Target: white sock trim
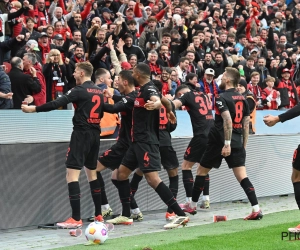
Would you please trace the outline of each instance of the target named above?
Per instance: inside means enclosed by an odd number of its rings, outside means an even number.
[[[253,212],[258,212],[260,209],[258,204],[253,206],[252,205]]]

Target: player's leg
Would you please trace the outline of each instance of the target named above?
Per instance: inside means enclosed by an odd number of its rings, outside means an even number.
[[[200,206],[200,208],[204,209],[208,209],[210,208],[209,191],[210,182],[210,178],[209,174],[208,174],[205,179],[203,194],[202,199]]]
[[[161,163],[163,167],[167,172],[169,177],[169,188],[173,195],[175,199],[177,198],[178,188],[178,170],[179,164],[176,152],[173,148],[172,146],[162,146],[160,147],[159,147],[161,159]],[[171,208],[172,207],[168,207],[167,211],[165,216],[167,221],[172,221],[175,217],[176,215]]]
[[[83,224],[81,219],[80,200],[80,190],[79,181],[80,170],[67,168],[66,173],[66,178],[68,186],[69,199],[71,207],[72,213],[71,217],[65,221],[63,222],[57,223],[57,226],[61,228],[74,228],[81,227]]]
[[[142,221],[143,219],[143,215],[140,210],[138,206],[134,197],[134,196],[138,189],[139,182],[142,180],[143,176],[143,172],[138,168],[137,168],[130,183],[130,194],[131,192],[130,200],[131,214],[131,218],[135,221]]]
[[[166,229],[170,229],[175,228],[181,225],[186,225],[184,224],[188,223],[189,219],[182,210],[170,190],[159,177],[158,172],[154,171],[155,172],[150,172],[144,173],[146,179],[148,183],[157,193],[165,204],[172,209],[177,216],[173,221],[169,223],[164,226]]]
[[[293,166],[291,180],[293,184],[294,189],[295,199],[299,209],[300,209],[300,154],[297,153],[300,151],[300,144],[297,149],[294,151],[293,160]],[[295,232],[299,233],[300,231],[300,223],[299,225],[293,228],[291,228],[287,229],[291,232]]]
[[[217,168],[221,165],[222,159],[222,155],[218,152],[221,152],[222,145],[217,144],[214,140],[209,140],[211,141],[208,141],[207,145],[202,144],[202,151],[204,147],[206,149],[205,150],[200,161],[200,163],[197,169],[197,172],[194,185],[193,187],[192,200],[190,204],[189,205],[189,209],[194,210],[196,210],[197,204],[198,201],[201,194],[204,189],[206,177],[211,169],[213,168]]]
[[[117,183],[118,191],[122,206],[122,214],[119,216],[113,219],[109,220],[107,220],[108,223],[117,224],[123,224],[128,225],[133,223],[133,220],[129,218],[130,216],[130,185],[128,177],[136,167],[137,165],[136,155],[132,145],[127,151],[117,172],[117,177],[118,181]],[[134,167],[129,167],[129,166],[133,166]]]
[[[232,148],[231,150],[231,154],[227,157],[225,159],[228,165],[232,169],[237,180],[240,184],[247,196],[252,206],[252,213],[248,216],[243,219],[248,220],[260,220],[263,216],[263,215],[260,209],[255,191],[255,190],[252,184],[247,175],[246,170],[245,164],[246,154],[244,147],[240,148]]]
[[[178,167],[176,168],[167,170],[167,171],[169,178],[169,188],[173,195],[175,199],[177,198],[178,190],[178,184],[179,186],[178,179]],[[168,207],[166,214],[166,216],[165,216],[167,221],[170,221],[174,219],[176,215],[175,214],[171,207]]]
[[[85,132],[73,131],[71,137],[70,143],[68,148],[66,162],[65,161],[66,167],[66,179],[68,186],[68,190],[70,203],[72,211],[72,216],[64,222],[57,223],[57,226],[63,228],[74,228],[81,227],[82,225],[80,206],[80,194],[79,177],[81,169],[84,165],[86,154],[82,149],[82,145],[86,143],[84,139],[85,137]]]
[[[192,192],[194,181],[192,172],[192,168],[196,162],[196,160],[191,159],[192,157],[192,146],[190,146],[192,143],[192,141],[191,141],[185,152],[184,157],[184,159],[181,166],[182,172],[182,179],[186,194],[186,202],[190,202],[191,200]],[[193,146],[193,150],[195,147],[196,146]]]

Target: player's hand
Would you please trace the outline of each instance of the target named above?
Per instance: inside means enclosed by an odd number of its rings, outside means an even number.
[[[172,99],[173,101],[175,96],[170,95],[172,94],[166,94],[165,96],[167,99],[172,101]]]
[[[28,103],[32,103],[34,100],[33,96],[29,95],[27,95],[27,97],[23,100]]]
[[[155,104],[156,103],[150,100],[148,100],[146,104],[145,103],[144,108],[146,108],[148,110],[154,110],[156,108]]]
[[[21,106],[22,111],[26,113],[32,113],[36,112],[36,106],[30,106],[23,104]]]
[[[270,127],[274,126],[275,124],[279,122],[279,118],[280,117],[271,115],[267,115],[263,117],[263,120],[266,125]]]
[[[8,99],[12,99],[13,94],[14,93],[10,92],[5,94],[4,93],[3,98]]]
[[[168,114],[167,112],[167,117],[171,124],[175,124],[176,122],[176,117],[172,111],[171,110]]]
[[[104,89],[103,91],[103,95],[107,98],[112,98],[113,94],[114,93],[111,93],[109,89]]]
[[[231,146],[229,145],[224,145],[222,149],[221,155],[224,157],[226,157],[230,155],[231,153]]]

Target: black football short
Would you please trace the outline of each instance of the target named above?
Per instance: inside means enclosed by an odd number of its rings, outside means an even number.
[[[81,131],[73,131],[72,133],[70,142],[65,163],[67,168],[82,170],[83,166],[91,170],[95,170],[97,166],[97,162],[99,150],[100,142],[100,131],[92,129],[91,130]]]
[[[144,173],[158,171],[162,170],[161,169],[161,162],[160,158],[159,145],[142,143],[138,142],[133,142],[132,144],[127,151],[122,161],[122,165],[126,166],[128,168],[133,171],[137,168],[141,168],[139,169]]]
[[[175,151],[172,146],[163,146],[159,147],[159,148],[161,159],[161,163],[164,168],[164,169],[169,170],[173,169],[178,168],[179,164],[177,156]]]
[[[295,149],[293,156],[293,160],[292,165],[293,163],[293,168],[299,171],[300,171],[300,146],[299,144],[297,149]]]
[[[128,149],[128,146],[124,145],[123,143],[117,142],[117,143],[113,145],[110,149],[106,150],[98,159],[101,164],[107,168],[111,169],[112,171],[118,168],[120,165],[122,161],[122,160],[126,153]]]
[[[224,145],[213,140],[209,140],[205,151],[200,162],[200,165],[206,168],[219,168],[222,162],[223,156],[221,155],[222,149]],[[233,168],[238,167],[245,166],[246,154],[244,147],[240,147],[242,148],[231,148],[231,154],[227,157],[225,157],[225,161],[227,162],[229,168]]]
[[[208,140],[207,137],[202,136],[198,135],[200,136],[194,136],[191,140],[185,152],[184,156],[184,160],[191,162],[195,162],[199,163],[206,148]]]

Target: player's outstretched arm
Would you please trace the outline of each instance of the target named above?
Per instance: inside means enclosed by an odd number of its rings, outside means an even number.
[[[249,130],[250,116],[245,116],[243,119],[242,123],[243,125],[243,145],[246,150],[247,140],[248,142]]]
[[[144,106],[144,108],[146,108],[147,110],[151,110],[160,109],[161,107],[161,103],[162,105],[160,98],[157,96],[151,96],[150,98]]]

